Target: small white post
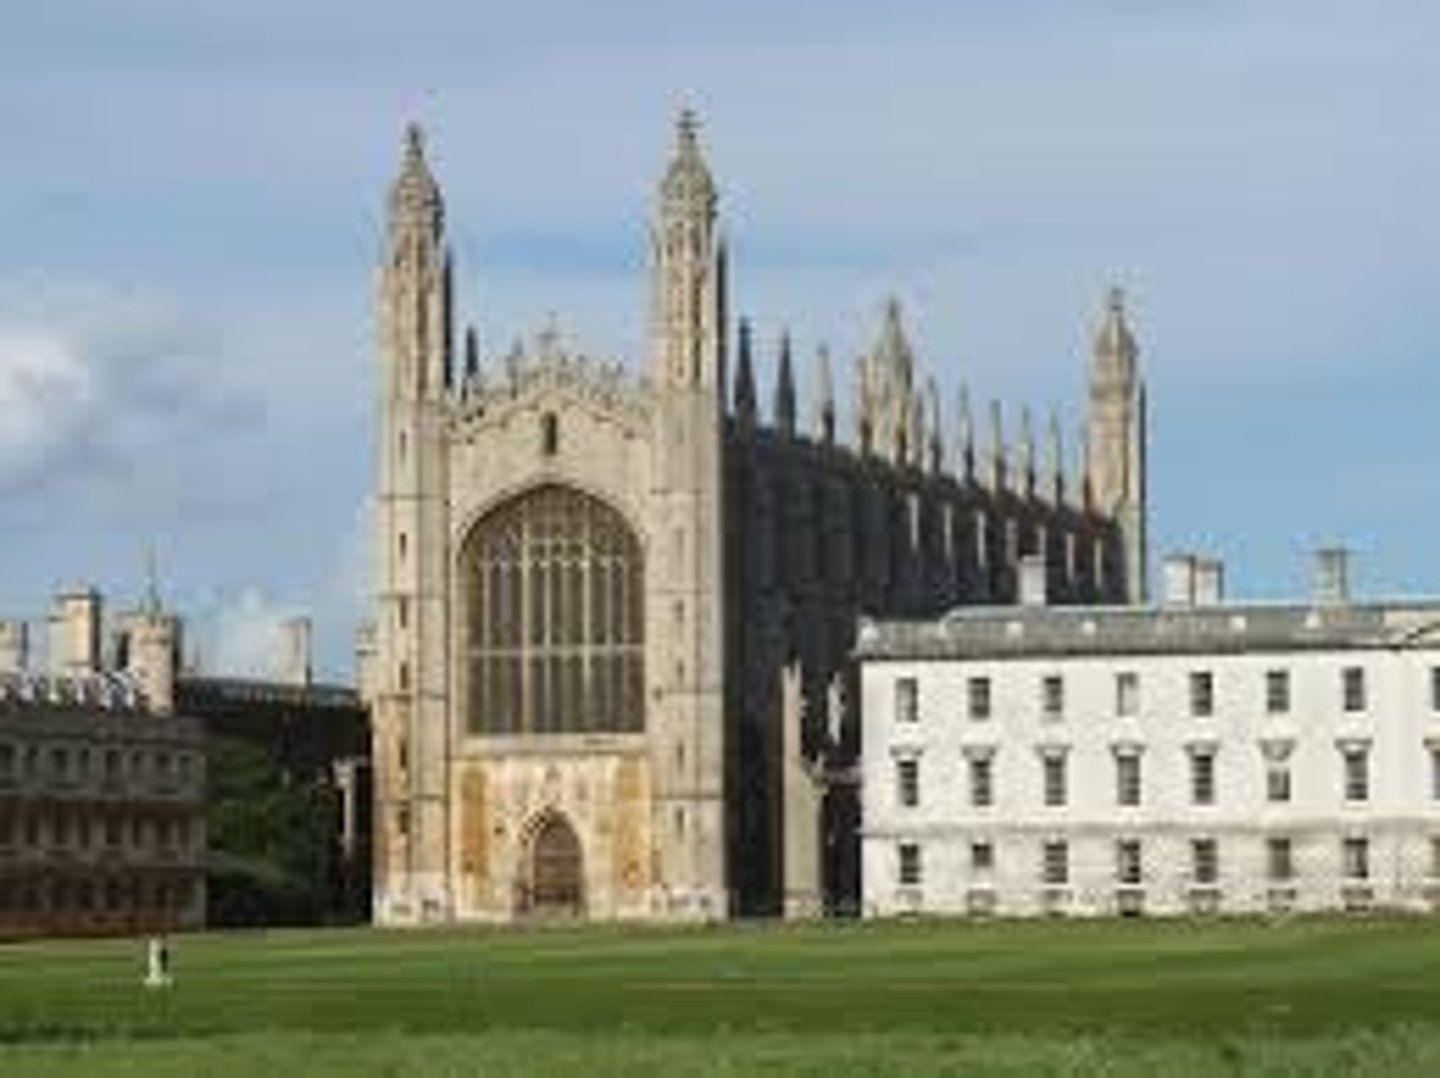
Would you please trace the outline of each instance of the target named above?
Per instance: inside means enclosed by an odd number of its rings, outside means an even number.
[[[152,936],[147,940],[146,963],[146,973],[143,983],[146,988],[168,988],[173,982],[170,966],[170,957],[168,941],[162,936]]]

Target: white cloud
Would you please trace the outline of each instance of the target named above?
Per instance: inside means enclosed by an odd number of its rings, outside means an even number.
[[[257,587],[251,587],[223,598],[217,606],[194,620],[192,631],[197,632],[202,672],[211,675],[268,678],[282,677],[286,642],[283,628],[286,621],[302,614],[295,606],[275,601]]]
[[[0,407],[7,419],[0,429],[0,490],[26,490],[78,483],[103,496],[105,487],[122,488],[121,496],[140,499],[167,493],[166,477],[180,461],[179,444],[250,426],[258,418],[258,400],[223,375],[222,349],[169,305],[148,297],[30,277],[0,281]]]
[[[0,325],[0,413],[6,417],[0,428],[0,488],[10,486],[41,470],[75,437],[81,420],[93,411],[95,392],[93,373],[77,353],[74,345],[60,334],[37,327]]]

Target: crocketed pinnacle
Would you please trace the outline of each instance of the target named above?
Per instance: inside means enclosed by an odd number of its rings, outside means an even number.
[[[1112,286],[1107,297],[1106,309],[1095,338],[1095,375],[1108,380],[1129,381],[1134,378],[1138,348],[1128,323],[1123,290]]]
[[[661,197],[667,208],[700,210],[708,213],[713,210],[716,199],[715,185],[699,144],[697,119],[691,110],[684,109],[677,122],[676,146],[661,185]]]
[[[424,135],[420,126],[412,122],[406,127],[402,164],[390,192],[390,210],[392,226],[420,224],[438,233],[443,219],[443,200],[439,186],[430,170],[425,156]]]

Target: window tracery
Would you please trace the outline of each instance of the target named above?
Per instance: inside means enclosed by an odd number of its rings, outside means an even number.
[[[643,730],[643,558],[637,537],[617,511],[598,499],[571,488],[550,485],[520,495],[487,514],[468,536],[462,557],[467,616],[468,727],[473,734],[501,734]]]

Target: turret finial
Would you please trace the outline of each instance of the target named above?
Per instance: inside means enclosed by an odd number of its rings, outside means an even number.
[[[412,120],[406,124],[404,136],[405,159],[407,163],[423,161],[425,136],[422,126],[416,121]]]
[[[390,191],[390,210],[392,226],[408,228],[417,225],[438,237],[443,219],[443,201],[438,184],[430,170],[425,156],[425,136],[419,124],[412,121],[405,127],[401,167]]]
[[[661,185],[662,197],[669,204],[713,214],[717,191],[702,152],[698,135],[699,124],[693,111],[687,107],[682,110],[677,121],[675,150]]]
[[[1095,337],[1095,358],[1094,377],[1103,381],[1116,382],[1129,382],[1135,377],[1138,348],[1129,324],[1124,293],[1120,287],[1112,286],[1107,293],[1106,308]]]

